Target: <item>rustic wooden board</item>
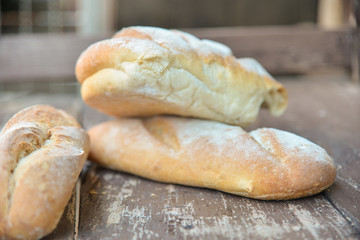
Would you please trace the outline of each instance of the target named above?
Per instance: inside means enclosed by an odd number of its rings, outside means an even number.
[[[270,72],[274,74],[281,73],[303,73],[325,68],[334,68],[351,69],[351,50],[353,46],[353,36],[350,28],[337,31],[325,31],[312,27],[263,27],[259,28],[223,27],[224,28],[192,29],[183,29],[201,38],[206,38],[221,42],[229,46],[237,57],[254,57]],[[41,34],[37,35],[3,36],[0,40],[0,82],[7,81],[32,81],[65,79],[69,81],[75,81],[74,70],[75,63],[81,52],[94,42],[108,38],[113,34],[109,34],[102,36],[79,36],[75,34],[53,35],[47,35]]]
[[[187,31],[201,38],[211,39],[226,44],[232,49],[235,56],[239,57],[251,57],[257,59],[271,74],[307,73],[315,70],[337,68],[350,69],[351,61],[352,37],[350,28],[339,31],[325,31],[312,27],[274,27],[270,28],[266,27],[252,28],[241,28],[231,27],[233,28],[185,29]]]
[[[75,34],[38,34],[26,35],[10,35],[2,36],[0,40],[0,82],[5,81],[43,81],[64,79],[68,81],[74,81],[75,77],[75,64],[82,51],[86,49],[91,44],[109,37],[111,34],[104,36],[95,36],[81,37]]]
[[[350,225],[322,195],[293,201],[261,201],[235,196],[217,191],[154,182],[131,175],[93,166],[88,172],[83,185],[81,198],[82,202],[80,220],[80,232],[79,239],[144,239],[262,239],[266,238],[287,239],[338,239],[351,236],[355,233]]]
[[[11,116],[24,108],[37,104],[49,104],[55,107],[66,110],[68,112],[80,121],[82,121],[83,108],[84,104],[81,99],[78,84],[62,82],[53,82],[36,83],[31,82],[17,83],[0,83],[0,126],[6,123]]]

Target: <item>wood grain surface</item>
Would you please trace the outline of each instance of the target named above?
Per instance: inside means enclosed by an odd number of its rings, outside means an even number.
[[[78,239],[360,239],[360,105],[360,86],[351,83],[348,76],[340,74],[322,75],[313,75],[283,77],[279,79],[289,91],[289,106],[285,114],[277,118],[273,117],[266,111],[261,111],[258,120],[246,130],[251,130],[260,127],[272,127],[292,132],[304,137],[322,146],[333,156],[339,173],[333,186],[322,193],[311,197],[289,201],[259,201],[207,189],[160,183],[152,181],[132,175],[107,169],[87,163],[82,180],[80,206],[77,210],[75,194],[68,205],[56,231],[44,239],[74,239],[76,211],[80,213]],[[79,87],[73,84],[59,83],[27,83],[21,86],[16,83],[0,84],[0,125],[4,124],[12,114],[27,106],[39,103],[47,103],[63,109],[75,116],[87,128],[110,118],[83,105],[78,93]]]
[[[351,226],[322,195],[293,201],[259,201],[231,195],[217,191],[154,182],[123,173],[119,173],[99,167],[93,167],[88,172],[82,190],[82,208],[93,209],[89,211],[81,211],[80,239],[101,239],[108,238],[115,239],[119,236],[123,239],[262,239],[266,238],[293,239],[312,239],[341,238],[345,236],[351,236],[353,230]]]

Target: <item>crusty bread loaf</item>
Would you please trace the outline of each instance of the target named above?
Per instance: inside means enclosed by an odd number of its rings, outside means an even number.
[[[170,117],[155,117],[146,119],[126,118],[103,123],[93,127],[88,131],[91,141],[90,159],[95,162],[107,167],[131,173],[157,181],[216,189],[238,195],[259,199],[290,199],[302,197],[318,193],[332,184],[335,178],[336,171],[333,161],[324,149],[305,139],[293,134],[284,131],[268,128],[258,129],[249,133],[245,132],[242,128],[221,123],[205,120]]]
[[[48,234],[54,230],[72,193],[73,188],[79,175],[89,151],[89,138],[86,132],[79,125],[76,120],[63,111],[44,105],[38,105],[22,110],[11,118],[2,130],[0,136],[0,239],[38,239]]]
[[[81,54],[76,65],[76,75],[78,80],[82,85],[81,93],[85,102],[92,107],[104,113],[120,117],[125,116],[148,116],[165,114],[196,117],[224,122],[237,125],[244,126],[254,121],[257,116],[261,106],[267,106],[274,115],[279,115],[284,111],[287,105],[287,93],[284,87],[273,79],[262,67],[259,63],[252,59],[236,59],[229,48],[219,43],[208,40],[201,40],[185,32],[151,27],[129,27],[118,32],[113,38],[93,44]]]

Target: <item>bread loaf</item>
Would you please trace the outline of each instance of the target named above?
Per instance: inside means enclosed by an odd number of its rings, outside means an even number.
[[[38,239],[48,234],[54,230],[66,206],[89,151],[89,137],[73,117],[62,111],[46,105],[38,105],[22,110],[11,118],[2,130],[0,136],[0,239]]]
[[[234,194],[252,198],[269,200],[292,199],[315,194],[323,190],[333,183],[336,173],[334,162],[324,149],[301,137],[284,131],[268,128],[259,129],[247,133],[242,128],[212,121],[171,117],[156,117],[143,119],[127,118],[103,123],[93,127],[88,131],[91,141],[90,159],[95,162],[106,167],[135,174],[156,181],[215,189]]]
[[[269,108],[272,114],[279,115],[284,111],[287,105],[287,93],[284,87],[270,76],[259,63],[252,59],[236,59],[228,47],[219,43],[208,40],[201,40],[185,32],[151,27],[129,27],[120,31],[111,39],[101,41],[92,45],[81,54],[76,65],[76,74],[78,81],[82,84],[81,93],[84,101],[90,106],[104,113],[118,117],[129,116],[148,116],[165,114],[195,117],[219,121],[237,125],[244,126],[254,121],[262,105]]]

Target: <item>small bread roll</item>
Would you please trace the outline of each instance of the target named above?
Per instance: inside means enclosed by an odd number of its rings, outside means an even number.
[[[106,167],[135,174],[156,181],[215,189],[234,194],[257,199],[271,200],[292,199],[312,195],[320,192],[332,184],[335,178],[336,170],[332,158],[319,146],[301,137],[284,131],[268,128],[258,129],[249,133],[245,132],[242,128],[212,121],[171,117],[156,117],[145,119],[121,119],[103,123],[93,127],[88,131],[91,141],[90,159],[95,162]]]
[[[82,129],[75,119],[63,111],[44,105],[38,105],[22,110],[11,118],[2,130],[0,136],[0,239],[38,239],[50,233],[55,229],[72,194],[73,189],[89,151],[89,138],[86,132]]]
[[[259,63],[252,59],[236,59],[228,47],[219,43],[208,40],[201,40],[187,33],[175,30],[168,30],[152,27],[129,27],[120,31],[111,39],[101,41],[92,45],[81,54],[76,65],[76,74],[78,81],[82,84],[81,93],[84,101],[90,106],[104,113],[118,117],[129,116],[147,116],[167,114],[193,117],[214,120],[236,125],[244,126],[254,121],[257,116],[261,105],[269,108],[272,114],[279,115],[284,111],[287,105],[287,93],[284,87],[270,76]]]

